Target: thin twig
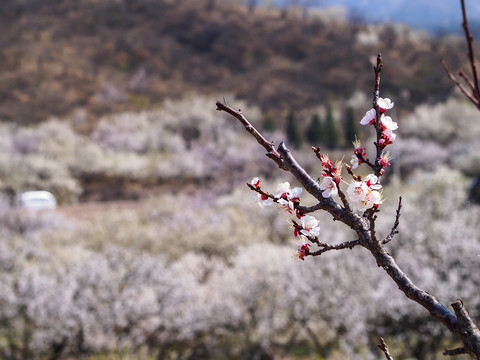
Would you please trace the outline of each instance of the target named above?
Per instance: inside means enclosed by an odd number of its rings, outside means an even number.
[[[402,197],[399,197],[399,201],[397,210],[396,211],[396,216],[394,224],[389,235],[384,239],[383,239],[381,243],[383,244],[387,244],[389,242],[393,239],[394,235],[398,233],[398,231],[397,229],[399,225],[399,220],[401,215],[402,201]]]
[[[377,63],[374,68],[375,76],[375,84],[373,96],[373,107],[376,113],[376,119],[374,125],[377,133],[375,145],[376,149],[376,155],[375,162],[373,166],[370,165],[376,176],[380,177],[381,175],[380,171],[381,167],[378,162],[382,152],[382,149],[380,145],[380,140],[382,136],[382,130],[380,124],[380,120],[381,116],[378,105],[380,82],[380,73],[383,67],[382,57],[380,53],[377,56]]]
[[[460,71],[459,69],[458,74],[465,82],[469,87],[472,93],[476,92],[475,91],[475,86],[468,77],[461,69]]]
[[[370,209],[366,210],[367,218],[369,221],[369,229],[371,238],[374,243],[378,243],[377,242],[375,227],[375,223],[377,219],[377,216],[374,214],[380,211],[378,209],[377,207],[374,207]]]
[[[470,354],[470,352],[468,350],[463,347],[459,348],[458,348],[450,350],[445,349],[443,353],[444,356],[453,356],[466,354]]]
[[[461,69],[458,73],[459,76],[462,77],[470,89],[470,91],[458,81],[449,69],[443,60],[441,62],[448,76],[452,81],[469,100],[480,110],[480,91],[478,75],[473,46],[473,37],[470,31],[468,22],[466,9],[464,0],[461,0],[462,15],[463,19],[462,26],[464,30],[466,40],[468,49],[468,56],[472,74],[473,81],[467,77],[465,73]]]
[[[312,252],[308,250],[305,255],[316,256],[320,255],[326,252],[332,250],[352,249],[354,247],[362,244],[361,240],[359,239],[344,242],[337,244],[330,244],[323,242],[321,242],[317,236],[303,235],[306,238],[312,243],[316,245],[322,249]],[[299,232],[304,228],[294,220],[292,222],[293,227]]]
[[[375,171],[375,165],[373,164],[361,154],[355,154],[357,157],[361,162],[361,163],[365,163],[367,165],[373,170]]]
[[[272,199],[274,202],[278,202],[279,199],[275,198],[273,195],[262,190],[261,189],[261,188],[249,183],[247,183],[247,186],[252,190],[268,198]]]
[[[354,173],[350,165],[346,164],[345,163],[345,168],[346,168],[348,173],[352,176],[353,180],[357,181],[361,181],[363,176],[359,175],[354,174]]]
[[[250,123],[242,114],[241,110],[235,110],[227,105],[217,101],[216,104],[218,111],[224,111],[230,114],[236,118],[244,125],[246,129],[257,141],[261,145],[267,150],[267,156],[273,160],[281,168],[283,168],[283,162],[280,155],[276,150],[272,142],[267,141]]]
[[[344,242],[337,244],[328,244],[321,242],[319,242],[317,237],[317,241],[312,241],[321,247],[322,248],[314,252],[307,252],[306,255],[313,256],[318,256],[328,251],[335,250],[351,249],[356,246],[361,245],[362,245],[362,241],[359,239]]]
[[[451,80],[467,98],[476,106],[480,109],[480,101],[473,96],[471,92],[470,92],[459,82],[448,68],[446,64],[442,59],[441,63],[445,70],[447,74],[447,75]]]
[[[377,344],[377,345],[383,352],[384,353],[387,360],[393,360],[393,357],[390,355],[388,347],[385,342],[383,338],[380,338],[380,344]]]
[[[476,65],[473,47],[473,36],[471,35],[466,14],[466,9],[464,0],[461,0],[461,2],[463,21],[462,26],[463,26],[468,47],[468,51],[469,59],[472,71],[473,79],[475,86],[474,96],[477,100],[480,99],[480,90],[479,85]]]

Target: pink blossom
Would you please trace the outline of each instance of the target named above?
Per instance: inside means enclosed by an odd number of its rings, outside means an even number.
[[[395,140],[396,136],[391,129],[387,129],[382,132],[382,137],[379,141],[379,145],[383,147],[388,146],[386,145],[392,144]]]
[[[299,220],[300,219],[304,216],[306,215],[304,214],[300,211],[301,210],[296,209],[296,216]]]
[[[358,143],[359,146],[355,146],[355,149],[353,149],[353,153],[357,155],[361,155],[363,156],[367,155],[366,150],[365,152],[365,148],[360,146],[360,140]]]
[[[331,169],[331,175],[333,179],[336,184],[340,184],[341,180],[343,180],[342,173],[342,169],[343,165],[342,161],[337,161],[334,168],[333,166]]]
[[[384,168],[389,165],[390,165],[390,161],[392,157],[391,158],[390,153],[391,152],[387,151],[381,155],[377,160],[379,165],[380,165]]]
[[[322,154],[320,157],[321,162],[323,167],[328,169],[333,166],[333,163],[329,158],[327,154]]]
[[[306,256],[309,251],[309,244],[303,244],[300,249],[293,253],[295,254],[292,254],[296,257],[297,257],[303,261],[304,261],[304,257]]]

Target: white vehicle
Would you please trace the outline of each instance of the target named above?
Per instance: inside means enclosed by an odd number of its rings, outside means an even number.
[[[47,191],[28,191],[21,193],[18,197],[17,201],[18,207],[25,209],[39,210],[44,209],[55,209],[57,206],[57,202],[53,194]]]

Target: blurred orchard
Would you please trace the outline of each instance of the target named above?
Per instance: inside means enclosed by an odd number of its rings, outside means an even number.
[[[265,187],[287,180],[295,184],[293,179],[280,174],[238,123],[212,106],[217,99],[193,94],[182,99],[167,101],[155,111],[115,114],[102,118],[90,132],[79,131],[76,117],[49,120],[34,127],[0,124],[0,187],[2,194],[0,217],[0,358],[5,359],[377,359],[383,356],[375,346],[380,335],[386,339],[393,354],[405,359],[437,359],[443,347],[452,347],[449,334],[422,309],[407,300],[361,248],[300,260],[292,256],[296,244],[284,213],[273,207],[261,209],[245,184],[254,176],[262,177]],[[469,102],[453,98],[444,103],[419,106],[396,120],[400,125],[398,137],[391,147],[392,165],[384,186],[383,215],[376,226],[379,233],[388,234],[395,217],[396,199],[402,194],[404,207],[398,234],[388,248],[411,279],[446,304],[459,297],[469,305],[470,314],[478,318],[480,307],[478,266],[480,259],[480,207],[470,197],[475,178],[480,174],[480,112]],[[79,202],[89,178],[121,178],[152,189],[147,195],[119,206]],[[55,211],[29,212],[12,207],[12,195],[31,188],[53,192],[61,204]],[[352,238],[352,232],[332,221],[328,214],[317,216],[322,224],[321,238],[341,243]],[[305,160],[310,173],[321,175],[321,166],[305,144],[295,154]],[[241,107],[257,127],[265,119],[259,110],[226,96],[227,101]],[[353,106],[359,123],[368,102]],[[286,138],[280,127],[269,133],[274,139]],[[371,142],[366,131],[358,134],[364,144]],[[332,103],[333,111],[342,111],[343,103]]]

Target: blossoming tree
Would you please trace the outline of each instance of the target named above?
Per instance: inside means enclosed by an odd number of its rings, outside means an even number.
[[[469,315],[461,299],[450,304],[453,312],[431,294],[417,286],[401,268],[387,250],[387,245],[398,232],[403,199],[399,198],[395,220],[389,233],[382,236],[376,229],[376,222],[383,201],[381,179],[390,163],[391,156],[387,149],[396,139],[395,130],[399,127],[387,113],[395,104],[389,99],[380,97],[380,76],[383,65],[380,53],[374,66],[375,82],[372,107],[359,122],[363,125],[371,126],[376,136],[374,143],[375,151],[375,159],[369,159],[364,148],[358,140],[354,142],[353,156],[349,164],[338,161],[334,163],[317,147],[311,148],[321,162],[323,170],[322,179],[315,179],[301,166],[282,141],[277,148],[252,126],[243,113],[217,101],[217,110],[229,113],[244,125],[247,130],[267,152],[267,156],[277,164],[279,168],[291,173],[307,192],[315,198],[317,202],[314,206],[303,206],[301,198],[303,190],[299,187],[291,188],[288,182],[279,184],[274,194],[262,188],[260,180],[256,177],[246,185],[257,194],[258,203],[262,207],[276,204],[292,215],[291,224],[294,236],[299,238],[299,247],[294,254],[303,261],[307,257],[319,256],[329,251],[364,247],[374,258],[378,266],[382,268],[408,298],[425,308],[431,316],[443,324],[463,343],[463,347],[444,351],[444,355],[468,354],[480,360],[480,331]],[[355,232],[356,238],[338,243],[322,240],[319,222],[312,214],[317,211],[326,211],[336,220],[344,224]],[[367,167],[371,173],[363,177],[355,172],[360,165]],[[392,359],[383,340],[379,346],[387,358]],[[344,179],[344,168],[349,175],[350,181]]]

